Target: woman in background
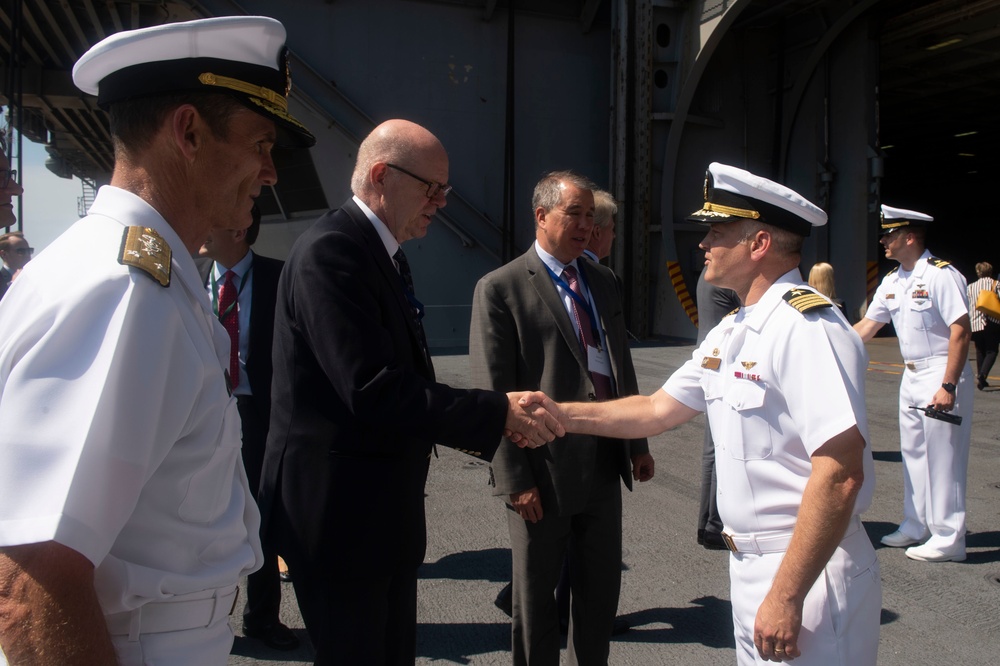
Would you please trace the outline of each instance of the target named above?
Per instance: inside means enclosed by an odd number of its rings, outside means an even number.
[[[834,274],[834,269],[829,263],[819,262],[812,267],[809,273],[808,280],[808,284],[817,291],[825,296],[839,308],[846,318],[848,318],[846,308],[844,301],[836,297]]]
[[[1000,322],[976,310],[976,302],[980,291],[997,291],[997,281],[990,277],[993,272],[993,266],[987,262],[980,262],[975,265],[977,280],[971,283],[967,287],[972,334],[972,340],[975,346],[977,366],[977,389],[982,390],[988,385],[987,377],[995,362],[1000,344]]]

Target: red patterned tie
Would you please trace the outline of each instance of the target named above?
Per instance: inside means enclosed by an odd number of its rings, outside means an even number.
[[[230,383],[234,389],[239,383],[239,332],[237,290],[234,284],[235,273],[228,269],[224,275],[224,281],[219,291],[219,318],[230,337],[231,342],[230,359]]]
[[[576,299],[571,299],[573,311],[581,338],[584,344],[584,351],[586,356],[587,346],[599,347],[593,336],[595,331],[591,324],[591,320],[587,311],[579,306]],[[606,400],[614,397],[612,385],[610,377],[595,371],[590,371],[591,376],[595,389],[595,396],[600,400]],[[573,266],[566,266],[563,271],[563,276],[571,290],[583,300],[583,296],[578,280],[577,269]]]

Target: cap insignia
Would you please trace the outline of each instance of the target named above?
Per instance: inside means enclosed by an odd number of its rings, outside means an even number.
[[[801,313],[807,313],[819,309],[832,307],[832,303],[824,297],[817,293],[811,290],[803,288],[795,288],[790,290],[783,295],[784,300]]]
[[[218,75],[210,72],[204,72],[197,77],[203,85],[222,87],[249,95],[254,101],[265,100],[287,113],[287,99],[282,95],[265,87],[249,83],[235,78]]]
[[[121,254],[119,258],[120,264],[139,268],[159,283],[163,288],[169,286],[171,274],[171,249],[164,239],[152,228],[140,226],[131,226],[125,229],[123,236]]]

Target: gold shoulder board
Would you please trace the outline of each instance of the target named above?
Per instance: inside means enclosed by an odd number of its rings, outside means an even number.
[[[130,226],[124,231],[119,263],[140,269],[164,287],[169,286],[171,274],[171,249],[164,239],[152,228],[140,226]]]
[[[888,275],[886,276],[895,274],[899,269],[899,267],[898,265],[894,267],[886,274]]]
[[[832,303],[824,297],[817,293],[811,290],[803,288],[795,288],[790,290],[783,295],[784,300],[801,313],[807,313],[819,309],[832,307]]]
[[[928,263],[938,268],[944,268],[950,265],[950,262],[936,257],[932,257],[928,259]]]
[[[740,309],[740,307],[738,307],[733,310],[725,315],[727,317],[732,316],[738,313]]]

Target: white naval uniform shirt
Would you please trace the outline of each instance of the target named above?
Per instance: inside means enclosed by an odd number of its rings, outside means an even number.
[[[908,362],[938,356],[947,356],[950,336],[950,325],[969,312],[965,278],[951,265],[939,268],[928,262],[932,255],[926,250],[909,273],[901,267],[887,275],[880,284],[864,317],[883,324],[892,321],[898,338],[903,359]]]
[[[234,586],[240,577],[260,566],[259,513],[251,498],[240,456],[240,422],[235,399],[228,396],[223,373],[228,364],[230,338],[214,316],[195,264],[178,236],[153,208],[130,192],[102,186],[88,216],[76,223],[31,262],[0,306],[0,466],[0,546],[56,541],[84,554],[95,566],[95,587],[105,615],[179,595]],[[171,281],[166,289],[141,270],[120,264],[124,231],[129,224],[155,228],[173,251]]]
[[[865,439],[864,482],[856,500],[853,515],[859,515],[870,506],[874,487],[874,471],[866,417],[864,383],[868,357],[862,343],[835,306],[802,314],[782,298],[791,288],[806,288],[797,268],[778,279],[756,304],[727,317],[711,331],[692,356],[663,386],[664,391],[685,405],[707,413],[716,448],[719,511],[727,530],[740,534],[793,530],[801,500],[811,472],[811,455],[834,436],[856,425]]]

